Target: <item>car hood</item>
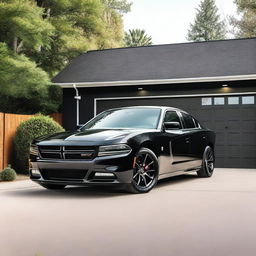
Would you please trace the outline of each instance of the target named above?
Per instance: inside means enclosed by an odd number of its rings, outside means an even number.
[[[117,129],[113,130],[105,129],[107,130],[102,129],[98,130],[90,130],[70,132],[64,132],[51,135],[46,135],[39,137],[34,140],[34,143],[38,143],[41,145],[45,145],[56,144],[60,145],[69,144],[76,144],[97,145],[102,145],[106,144],[115,143],[126,142],[126,138],[134,134],[138,134],[144,132],[144,130],[137,130]]]

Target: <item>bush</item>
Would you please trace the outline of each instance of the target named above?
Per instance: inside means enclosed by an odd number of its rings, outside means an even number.
[[[28,120],[21,123],[17,128],[14,140],[15,154],[15,165],[16,169],[19,173],[28,174],[29,166],[28,162],[29,158],[29,148],[32,141],[37,137],[48,134],[51,134],[64,131],[64,129],[56,122],[51,118],[47,116],[40,115],[36,115]]]
[[[11,181],[15,180],[17,175],[16,174],[15,170],[10,167],[12,166],[9,166],[5,168],[0,174],[0,179],[3,181]]]

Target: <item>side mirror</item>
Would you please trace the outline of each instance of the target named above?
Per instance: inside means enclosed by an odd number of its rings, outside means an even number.
[[[163,126],[165,130],[176,130],[181,128],[180,123],[178,122],[164,122]]]

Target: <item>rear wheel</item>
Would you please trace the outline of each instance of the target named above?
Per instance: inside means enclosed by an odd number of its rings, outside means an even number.
[[[199,177],[211,177],[213,173],[214,170],[215,158],[213,149],[209,146],[208,145],[205,149],[203,156],[202,166],[200,170],[197,173]]]
[[[158,161],[156,156],[153,151],[147,148],[141,148],[137,154],[136,156],[134,169],[133,170],[133,178],[131,183],[128,187],[128,191],[134,193],[144,193],[148,192],[156,185],[158,178]]]
[[[51,184],[40,184],[41,186],[47,189],[52,190],[60,190],[65,188],[67,186],[65,185]]]

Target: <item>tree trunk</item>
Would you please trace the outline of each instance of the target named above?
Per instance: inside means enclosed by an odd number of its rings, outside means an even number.
[[[20,53],[22,49],[23,45],[23,41],[21,41],[18,45],[16,51],[18,53]]]
[[[17,52],[17,49],[18,39],[15,35],[13,42],[13,48],[14,52]]]

